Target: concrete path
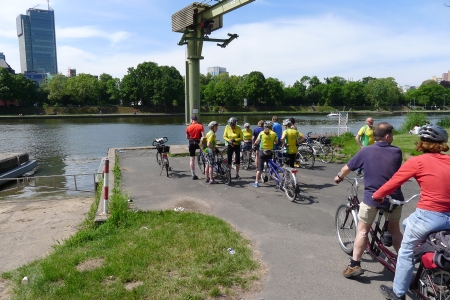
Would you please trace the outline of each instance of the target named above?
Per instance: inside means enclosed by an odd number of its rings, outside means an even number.
[[[240,172],[242,179],[238,180],[233,179],[231,186],[220,184],[210,186],[204,183],[204,177],[197,168],[198,180],[192,180],[189,168],[189,157],[170,157],[170,164],[173,169],[169,178],[161,174],[155,158],[156,151],[152,149],[131,150],[125,148],[119,155],[123,189],[129,193],[137,210],[165,210],[180,207],[217,216],[233,225],[235,229],[252,242],[255,251],[267,269],[267,273],[262,280],[262,289],[248,299],[383,299],[379,292],[379,284],[391,284],[393,276],[378,263],[374,262],[368,255],[364,255],[362,266],[367,272],[357,280],[345,279],[341,274],[348,262],[348,257],[340,248],[335,237],[334,220],[336,209],[341,204],[346,203],[348,183],[333,184],[333,179],[343,165],[339,164],[325,164],[317,162],[312,170],[299,170],[298,178],[302,189],[301,199],[292,202],[272,186],[265,184],[258,188],[251,187],[255,177],[255,169]],[[414,182],[410,181],[404,184],[404,195],[409,196],[418,192],[418,185]],[[404,216],[410,215],[416,202],[404,208]],[[176,147],[172,147],[170,152],[175,152]],[[236,171],[232,170],[233,178]]]

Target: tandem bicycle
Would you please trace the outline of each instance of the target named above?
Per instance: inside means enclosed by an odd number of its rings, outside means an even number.
[[[336,211],[335,222],[336,233],[340,247],[347,255],[352,255],[354,241],[356,236],[358,220],[357,216],[360,202],[357,195],[359,185],[358,181],[363,178],[344,178],[350,185],[349,190],[348,203],[340,205]],[[410,290],[422,299],[430,299],[434,300],[441,299],[450,299],[450,273],[445,270],[437,268],[433,269],[426,268],[422,261],[422,257],[417,257],[416,261],[419,265],[411,283]],[[385,268],[394,273],[397,259],[397,254],[387,248],[392,246],[392,241],[387,230],[389,221],[385,219],[382,221],[383,216],[386,211],[385,209],[379,209],[377,217],[372,227],[367,234],[368,241],[365,253],[370,255],[374,259],[381,263]],[[417,194],[404,201],[389,199],[390,206],[386,213],[392,211],[394,205],[402,205],[421,195]]]

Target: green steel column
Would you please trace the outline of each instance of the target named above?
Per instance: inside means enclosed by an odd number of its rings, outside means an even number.
[[[187,60],[185,63],[185,122],[187,125],[190,124],[189,103],[190,103],[189,98],[189,75],[189,64]]]
[[[204,59],[201,55],[202,46],[203,42],[197,41],[189,40],[187,45],[188,55],[187,59],[188,61],[189,76],[188,87],[189,109],[188,114],[188,120],[190,120],[190,117],[195,114],[200,118],[200,59]],[[193,30],[195,31],[187,35],[189,37],[196,37],[201,34],[200,30]]]

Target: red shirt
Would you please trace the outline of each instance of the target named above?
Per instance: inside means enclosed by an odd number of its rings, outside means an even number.
[[[203,125],[197,123],[193,123],[189,125],[186,130],[186,134],[190,136],[188,137],[191,139],[200,139],[202,135],[203,132],[204,134],[204,130]]]
[[[426,210],[440,212],[450,212],[450,156],[445,154],[435,153],[428,153],[411,158],[405,162],[392,178],[373,194],[373,198],[382,198],[392,193],[396,188],[400,186],[410,178],[414,177],[418,183],[421,189],[421,195],[417,207]]]

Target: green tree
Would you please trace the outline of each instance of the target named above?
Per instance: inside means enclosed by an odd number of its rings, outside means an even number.
[[[36,96],[36,86],[34,82],[27,78],[22,74],[17,74],[19,75],[14,76],[13,94],[15,99],[21,102],[21,105],[26,106],[32,106],[34,103],[34,99]]]
[[[368,82],[365,87],[366,98],[370,101],[371,104],[378,108],[381,106],[386,106],[398,104],[401,97],[401,93],[398,85],[392,77],[387,78],[373,79]]]
[[[112,78],[106,82],[106,87],[107,93],[109,96],[107,103],[111,105],[120,105],[120,83],[121,85],[120,79],[116,78]]]
[[[181,102],[184,95],[184,86],[183,79],[178,70],[174,67],[164,66],[160,66],[159,71],[160,77],[154,80],[155,84],[155,95],[154,100],[155,104],[161,104],[165,106],[172,106],[174,101]]]
[[[360,106],[364,104],[365,102],[364,84],[360,81],[351,81],[342,87],[343,101],[345,106]]]
[[[242,89],[244,95],[248,100],[249,105],[261,105],[264,98],[265,92],[264,88],[265,78],[261,72],[257,71],[253,71],[246,76],[245,82]]]
[[[266,105],[274,105],[279,106],[283,104],[284,96],[284,84],[277,79],[270,77],[266,79],[264,84],[264,88],[266,92],[264,99]]]
[[[99,99],[98,104],[100,105],[104,105],[111,104],[110,101],[110,96],[111,96],[108,91],[108,81],[112,80],[114,78],[110,75],[105,73],[102,73],[99,77],[99,89],[100,87],[99,95]]]
[[[14,86],[15,84],[14,79],[14,75],[13,75],[6,70],[6,68],[0,68],[0,100],[15,100],[14,97]]]
[[[53,77],[45,79],[41,86],[41,90],[45,92],[48,96],[47,97],[49,104],[54,105],[58,103],[65,105],[67,105],[70,99],[69,95],[66,88],[67,77],[59,73]]]
[[[71,96],[73,104],[84,105],[82,106],[91,105],[98,105],[99,101],[100,91],[101,89],[99,80],[95,77],[89,74],[83,74],[83,73],[76,76],[68,78],[66,85],[67,93]]]

